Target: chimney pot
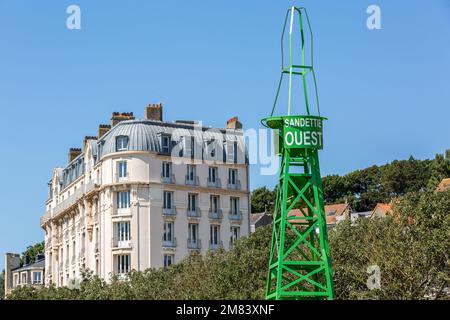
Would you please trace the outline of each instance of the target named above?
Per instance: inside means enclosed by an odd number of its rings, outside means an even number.
[[[112,127],[119,123],[119,122],[127,120],[134,120],[135,118],[132,112],[122,112],[124,113],[117,112],[113,112],[112,114],[111,121],[111,125]]]
[[[69,151],[68,158],[69,162],[73,161],[76,157],[80,155],[82,151],[81,148],[70,148]]]
[[[144,113],[145,119],[150,120],[162,121],[163,119],[163,108],[161,103],[157,103],[159,104],[150,104],[145,108],[145,112]]]
[[[230,118],[227,122],[226,129],[239,130],[243,129],[242,128],[242,123],[239,121],[237,116]]]
[[[99,139],[111,129],[111,125],[105,124],[100,124],[98,130],[98,139]]]

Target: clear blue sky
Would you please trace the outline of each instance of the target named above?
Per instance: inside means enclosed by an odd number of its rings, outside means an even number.
[[[43,213],[52,167],[65,165],[68,148],[81,145],[83,135],[95,135],[99,123],[108,123],[111,111],[132,111],[141,118],[146,103],[163,102],[166,119],[201,119],[206,124],[222,127],[230,116],[238,115],[245,127],[260,128],[259,120],[270,112],[279,73],[279,36],[286,9],[293,4],[303,4],[308,8],[315,36],[315,63],[322,113],[329,118],[324,132],[325,148],[321,155],[322,174],[344,173],[371,165],[414,156],[421,159],[432,157],[450,146],[450,81],[450,4],[449,0],[419,1],[396,0],[309,1],[199,1],[36,1],[0,0],[0,145],[2,152],[0,163],[4,178],[0,186],[2,232],[0,236],[0,263],[5,251],[22,252],[26,246],[44,239],[38,220]],[[366,8],[371,4],[380,5],[382,12],[382,30],[369,31],[366,27]],[[74,3],[81,7],[82,30],[66,29],[66,7]],[[274,185],[276,178],[258,176],[258,166],[253,166],[250,186]]]

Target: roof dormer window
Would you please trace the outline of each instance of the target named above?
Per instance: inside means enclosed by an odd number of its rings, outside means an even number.
[[[116,139],[116,151],[124,151],[128,150],[128,136],[118,136]]]
[[[162,153],[169,153],[170,151],[170,140],[171,140],[169,135],[163,134],[161,136],[161,149]]]

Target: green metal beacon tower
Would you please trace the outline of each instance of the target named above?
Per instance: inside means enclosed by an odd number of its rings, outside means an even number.
[[[273,223],[273,228],[266,293],[266,299],[286,300],[291,299],[333,299],[333,283],[322,188],[318,155],[318,150],[323,149],[323,123],[326,118],[320,116],[317,88],[313,66],[312,33],[308,16],[305,8],[292,7],[287,11],[281,39],[282,69],[274,104],[270,116],[262,120],[263,125],[274,130],[275,150],[281,158],[280,168]],[[288,75],[287,115],[274,116],[284,75]],[[285,66],[283,44],[288,21],[289,23],[289,65]],[[299,62],[294,64],[293,49],[301,51],[296,56]],[[296,101],[299,105],[299,113],[290,108]],[[310,41],[306,41],[304,25],[308,27]],[[294,30],[298,30],[299,41],[293,42]],[[310,103],[315,99],[315,114],[311,113]],[[299,90],[300,98],[294,99],[295,88]],[[310,43],[310,50],[306,51],[305,42]],[[308,96],[308,89],[313,92],[312,98]],[[294,81],[298,81],[298,88],[294,85]],[[305,62],[308,54],[310,62]]]

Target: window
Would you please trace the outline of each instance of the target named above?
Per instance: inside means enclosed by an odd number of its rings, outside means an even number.
[[[206,158],[207,159],[212,159],[215,157],[216,153],[216,147],[217,143],[215,139],[213,138],[208,141],[205,141],[204,144],[204,150]]]
[[[230,230],[231,234],[230,239],[230,244],[234,244],[235,243],[238,238],[239,240],[240,234],[240,228],[236,226],[232,226]]]
[[[172,254],[164,254],[164,267],[168,267],[174,263],[174,255]]]
[[[210,244],[214,246],[218,246],[220,242],[220,226],[218,225],[211,225],[210,228]]]
[[[118,164],[118,169],[117,167],[118,172],[118,176],[119,178],[123,178],[127,177],[127,161],[119,161]]]
[[[229,169],[229,184],[232,185],[236,185],[237,183],[237,177],[238,171],[235,169]]]
[[[21,284],[23,285],[27,284],[27,274],[28,273],[24,272],[22,273],[21,274]]]
[[[128,137],[126,136],[118,136],[116,139],[116,151],[123,151],[128,150]]]
[[[15,273],[17,274],[14,274],[13,279],[13,287],[17,287],[19,284],[19,274]]]
[[[36,271],[34,272],[33,273],[33,284],[41,284],[42,282],[42,272],[40,271]]]
[[[172,222],[164,222],[163,228],[163,241],[166,242],[172,242],[174,237],[173,238],[174,230],[174,223]]]
[[[192,157],[194,154],[194,137],[190,136],[185,136],[187,137],[183,137],[183,156],[188,157]]]
[[[117,208],[120,209],[129,208],[130,206],[130,191],[119,191],[121,192],[117,192]]]
[[[239,198],[234,197],[230,197],[230,211],[232,215],[238,215],[239,211]]]
[[[209,170],[208,181],[212,183],[216,183],[218,176],[218,168],[216,167],[209,167]]]
[[[226,144],[226,149],[227,153],[226,158],[227,163],[237,163],[237,152],[238,154],[237,142],[235,141],[227,141]]]
[[[125,221],[121,222],[115,223],[115,235],[116,241],[113,242],[119,247],[125,246],[129,244],[129,242],[131,239],[130,225],[130,221]]]
[[[164,191],[163,194],[163,209],[171,210],[173,206],[172,207],[173,202],[172,204],[173,197],[173,193],[168,191]]]
[[[169,162],[163,162],[162,165],[162,177],[167,179],[171,178],[172,168],[171,163]]]
[[[210,203],[211,211],[212,212],[214,213],[219,212],[219,196],[215,195],[211,195],[210,199]]]
[[[162,153],[169,153],[170,151],[170,136],[166,135],[162,135],[161,138]]]
[[[188,194],[188,211],[193,212],[197,211],[196,210],[197,204],[197,194]]]
[[[196,169],[195,165],[187,165],[187,178],[186,176],[187,181],[194,182],[196,174],[195,169]]]
[[[197,243],[198,239],[198,224],[194,223],[189,223],[188,226],[188,241],[191,243]]]
[[[131,269],[131,259],[130,255],[126,254],[127,255],[118,255],[116,256],[116,260],[117,274],[121,275],[124,274],[128,273]]]

